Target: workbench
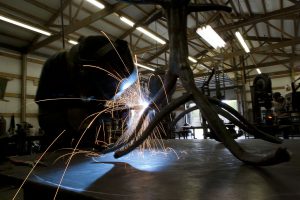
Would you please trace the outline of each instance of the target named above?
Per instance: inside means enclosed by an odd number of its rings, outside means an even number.
[[[137,149],[130,154],[115,160],[112,153],[99,157],[91,158],[82,153],[74,156],[62,182],[56,199],[75,199],[86,200],[97,199],[114,200],[118,199],[133,200],[141,199],[146,200],[150,199],[157,200],[181,199],[188,200],[200,199],[209,200],[221,199],[240,200],[275,200],[300,199],[300,140],[287,140],[280,146],[286,146],[293,153],[292,159],[288,162],[272,166],[260,167],[248,166],[238,160],[220,143],[213,140],[163,140],[165,148],[156,151],[148,150],[141,151]],[[53,198],[65,167],[66,157],[53,162],[60,155],[68,153],[64,151],[47,154],[46,159],[42,159],[48,166],[38,166],[24,186],[24,200],[33,200],[38,199],[49,200]],[[1,181],[9,181],[19,185],[30,169],[28,166],[12,166],[0,171]],[[278,146],[258,139],[241,139],[237,141],[244,147],[252,151],[264,151]],[[35,159],[34,155],[20,158],[21,159]]]

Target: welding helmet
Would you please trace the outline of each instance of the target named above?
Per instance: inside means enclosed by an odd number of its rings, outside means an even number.
[[[131,52],[126,41],[122,40],[110,41],[104,36],[90,36],[82,39],[80,41],[73,51],[78,55],[74,57],[74,62],[76,62],[80,72],[81,79],[83,82],[84,91],[87,96],[93,96],[96,98],[104,97],[106,99],[112,99],[116,94],[120,95],[137,80],[137,71],[133,61]]]

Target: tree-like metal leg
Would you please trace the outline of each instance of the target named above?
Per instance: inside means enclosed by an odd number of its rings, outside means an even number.
[[[253,165],[268,165],[275,164],[289,160],[290,156],[287,150],[283,148],[279,148],[266,154],[256,153],[250,153],[246,151],[231,137],[223,123],[218,116],[218,111],[214,105],[209,100],[196,86],[194,80],[193,73],[187,61],[188,55],[187,33],[186,26],[187,16],[190,12],[194,12],[212,10],[220,10],[229,11],[227,7],[216,5],[202,5],[190,4],[188,0],[130,0],[126,2],[134,3],[159,4],[163,7],[168,23],[169,42],[170,48],[169,68],[167,72],[166,84],[167,92],[170,92],[175,85],[178,76],[188,94],[172,102],[158,113],[157,115],[142,134],[133,142],[115,153],[115,157],[119,157],[131,151],[144,141],[163,118],[175,109],[180,105],[186,102],[187,99],[191,97],[194,101],[204,117],[217,136],[229,150],[232,154],[245,163]],[[158,104],[163,101],[163,91],[161,90],[154,100]]]

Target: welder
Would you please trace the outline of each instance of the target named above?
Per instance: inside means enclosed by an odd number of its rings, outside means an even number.
[[[48,59],[44,64],[35,100],[39,108],[39,113],[38,118],[40,127],[44,132],[44,136],[41,143],[44,150],[61,132],[65,131],[51,149],[67,147],[72,147],[79,139],[87,127],[88,131],[83,138],[81,142],[82,145],[92,145],[95,140],[96,130],[95,126],[99,127],[100,123],[98,119],[93,122],[91,127],[89,124],[94,117],[92,114],[102,111],[105,107],[105,102],[112,99],[123,92],[124,84],[127,87],[137,79],[137,73],[130,50],[126,41],[122,40],[111,41],[103,36],[90,36],[79,39],[78,44],[73,46],[70,50],[57,53]]]

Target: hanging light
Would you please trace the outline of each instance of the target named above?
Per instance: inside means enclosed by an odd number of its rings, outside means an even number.
[[[196,63],[197,63],[197,60],[194,58],[190,56],[188,56],[188,58],[191,62]]]
[[[96,0],[86,0],[86,1],[95,6],[99,8],[99,9],[103,9],[106,7],[104,5]]]
[[[69,43],[73,45],[79,44],[78,43],[78,42],[73,40],[68,40]]]
[[[257,73],[260,74],[261,74],[261,70],[258,68],[256,68]]]
[[[137,27],[136,29],[146,35],[159,43],[164,45],[165,44],[167,43],[162,39],[154,34],[141,27]],[[120,15],[120,20],[128,25],[132,27],[134,27],[135,23],[129,19],[125,17],[121,16]]]
[[[161,44],[164,44],[162,45],[166,44],[166,42],[160,38],[148,31],[141,27],[137,27],[136,29],[138,30],[149,37],[155,40]]]
[[[136,61],[135,65],[142,68],[152,71],[155,71],[155,69],[149,67],[138,63]]]
[[[127,18],[122,16],[120,16],[120,20],[128,25],[132,27],[136,24],[135,23]]]
[[[49,36],[51,35],[51,33],[47,31],[41,29],[27,24],[11,19],[4,16],[0,15],[0,20],[16,25],[29,30],[39,33],[44,35]]]
[[[250,50],[247,45],[245,41],[240,33],[241,32],[236,31],[238,32],[235,32],[235,34],[239,42],[242,46],[246,53],[249,53],[250,51]]]
[[[210,25],[208,25],[197,29],[197,31],[196,32],[208,43],[213,47],[216,49],[219,48],[225,47],[226,44],[224,40],[214,31]]]

